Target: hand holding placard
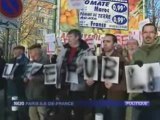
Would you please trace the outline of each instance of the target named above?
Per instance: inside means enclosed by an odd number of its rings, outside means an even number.
[[[111,82],[107,81],[104,82],[106,88],[109,89],[111,88],[113,84]]]
[[[86,80],[86,84],[89,86],[91,86],[96,82],[93,80]]]

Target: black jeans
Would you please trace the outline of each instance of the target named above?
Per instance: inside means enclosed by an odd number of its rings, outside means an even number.
[[[84,107],[76,106],[78,107],[73,107],[71,110],[71,120],[93,120],[93,113],[92,115],[93,109],[91,108],[87,108],[83,106]],[[89,97],[89,92],[87,91],[70,91],[69,96],[70,96],[70,100],[74,101],[89,100],[90,96]],[[73,113],[75,114],[72,114]]]
[[[124,107],[109,107],[105,109],[104,116],[104,120],[125,120],[125,116],[126,108]]]

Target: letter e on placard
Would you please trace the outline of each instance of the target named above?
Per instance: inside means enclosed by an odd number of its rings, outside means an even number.
[[[102,67],[101,71],[102,69],[101,76],[101,80],[102,82],[106,81],[110,81],[109,82],[118,84],[119,80],[118,82],[119,76],[119,57],[111,57],[103,56],[102,59]]]
[[[84,58],[83,71],[84,69],[84,79],[87,80],[93,80],[97,81],[98,79],[98,63],[97,56],[88,56]]]

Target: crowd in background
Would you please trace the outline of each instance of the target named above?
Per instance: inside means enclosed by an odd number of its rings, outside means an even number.
[[[36,107],[32,106],[19,108],[17,113],[11,111],[10,108],[11,108],[10,104],[12,96],[18,96],[19,100],[82,100],[91,100],[93,99],[100,100],[98,99],[111,100],[160,100],[160,95],[156,93],[152,93],[148,94],[147,93],[139,94],[128,94],[126,88],[126,84],[125,73],[124,69],[125,65],[136,64],[136,60],[140,60],[144,63],[160,62],[160,49],[159,40],[157,36],[157,27],[150,23],[144,26],[142,31],[143,41],[144,41],[142,46],[138,46],[138,41],[133,39],[128,40],[127,45],[122,47],[117,44],[117,37],[112,34],[106,34],[103,40],[103,46],[101,54],[98,57],[98,63],[101,67],[102,56],[119,57],[119,84],[114,84],[107,81],[103,82],[100,81],[101,77],[102,76],[98,76],[98,81],[90,80],[84,80],[83,61],[85,56],[92,56],[96,54],[96,49],[94,50],[90,49],[86,42],[82,40],[82,36],[80,31],[76,29],[70,30],[67,35],[68,39],[68,43],[64,45],[64,49],[56,55],[53,55],[51,60],[42,49],[41,44],[35,44],[29,47],[28,50],[29,58],[26,57],[25,52],[25,47],[21,46],[16,46],[13,50],[13,58],[8,62],[14,64],[18,63],[19,65],[14,73],[14,77],[10,78],[6,80],[2,78],[2,74],[6,63],[2,56],[3,56],[3,51],[4,50],[0,49],[0,85],[1,89],[6,89],[7,94],[8,116],[12,116],[10,120],[95,120],[95,113],[102,113],[105,120],[159,120],[160,107],[138,108],[132,108],[131,112],[131,116],[126,119],[127,113],[126,107],[114,107],[94,108],[72,107],[74,108],[56,107],[41,107],[43,106]],[[25,68],[28,63],[32,63],[34,62],[44,64],[57,64],[57,77],[58,77],[56,85],[44,85],[44,78],[43,69],[40,70],[29,78],[24,77]],[[64,82],[68,79],[66,76],[67,73],[71,75],[71,74],[75,73],[79,76],[77,79],[78,83],[68,83]],[[98,73],[101,73],[101,68],[98,68]]]

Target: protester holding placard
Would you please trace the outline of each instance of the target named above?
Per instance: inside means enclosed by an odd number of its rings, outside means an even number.
[[[158,37],[157,36],[157,29],[155,25],[151,23],[148,23],[143,26],[142,31],[143,43],[141,47],[136,51],[133,57],[131,64],[136,64],[140,66],[140,67],[143,66],[144,63],[150,63],[159,62],[160,60],[160,53],[159,55],[160,49],[160,41]],[[160,108],[160,106],[156,105],[154,105],[154,103],[159,102],[160,98],[160,94],[158,93],[145,93],[141,94],[135,93],[130,95],[130,99],[135,100],[150,100],[153,104],[153,106],[152,107],[144,108],[133,108],[132,111],[132,120],[159,120]]]
[[[7,83],[8,85],[8,100],[10,101],[12,96],[17,96],[19,100],[26,100],[25,89],[25,85],[23,81],[23,75],[25,71],[25,67],[28,63],[29,61],[27,57],[25,55],[25,48],[26,47],[18,45],[20,46],[16,46],[13,50],[13,54],[14,58],[10,60],[10,63],[13,64],[13,69],[12,69],[13,71],[14,67],[16,68],[13,74],[14,75],[9,76]],[[24,120],[24,116],[25,116],[25,120],[27,120],[28,117],[27,110],[26,108],[20,108],[18,111],[18,119],[20,120]],[[12,116],[16,119],[17,119],[15,114],[15,116]],[[16,66],[16,65],[18,65],[17,68]]]
[[[81,32],[79,30],[75,29],[68,31],[68,42],[65,46],[65,48],[66,49],[62,50],[57,59],[58,75],[58,81],[57,87],[61,88],[58,90],[62,92],[58,92],[60,93],[64,93],[60,95],[62,100],[63,99],[79,100],[83,100],[87,99],[87,94],[86,90],[87,86],[86,87],[86,81],[84,80],[83,69],[83,58],[86,56],[92,55],[92,53],[85,41],[82,40]],[[72,115],[74,116],[73,120],[84,120],[85,109],[81,108],[73,108]],[[66,120],[67,118],[63,112],[64,118],[62,119]],[[88,82],[87,83],[93,84],[92,79],[91,81],[92,83]]]
[[[103,42],[104,46],[103,47],[103,51],[102,56],[110,57],[111,58],[118,57],[119,59],[119,64],[118,83],[113,83],[111,79],[108,76],[108,79],[103,81],[106,89],[107,89],[107,96],[106,96],[108,100],[126,100],[127,98],[126,87],[126,83],[124,77],[124,70],[125,60],[121,53],[117,51],[119,49],[115,49],[115,44],[117,43],[117,39],[115,35],[111,34],[106,34],[104,38],[103,37]],[[104,115],[105,115],[105,120],[124,120],[125,118],[125,108],[123,107],[108,107]],[[111,72],[113,68],[108,68],[109,72]],[[112,62],[115,63],[114,61]],[[110,64],[112,65],[111,62]],[[111,59],[113,60],[115,59]],[[108,62],[107,64],[109,64]],[[102,77],[101,78],[102,80]]]
[[[24,80],[27,84],[26,95],[27,93],[27,99],[30,100],[46,100],[47,98],[46,88],[44,84],[44,77],[42,68],[41,68],[35,73],[30,75],[29,78],[25,78],[25,80]],[[43,52],[41,48],[41,45],[37,44],[36,44],[34,45],[33,45],[29,48],[30,52],[30,56],[32,60],[30,63],[44,64],[48,64],[50,63],[48,58],[44,56],[43,57]],[[30,120],[43,120],[45,119],[46,111],[47,113],[46,108],[47,107],[42,107],[38,106],[40,107],[29,107],[29,114]]]

